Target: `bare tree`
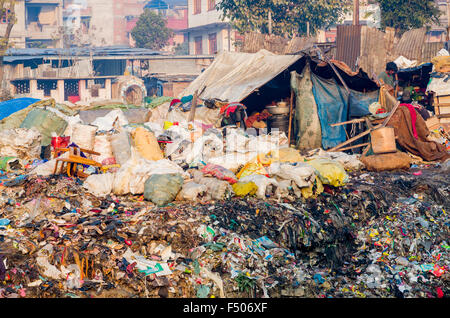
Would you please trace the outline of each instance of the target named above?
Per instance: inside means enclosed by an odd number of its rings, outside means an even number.
[[[3,65],[4,57],[7,51],[10,46],[10,37],[12,29],[16,22],[15,9],[16,0],[0,0],[0,18],[8,23],[7,24],[5,31],[0,40],[0,80],[3,81],[3,72],[4,74]]]

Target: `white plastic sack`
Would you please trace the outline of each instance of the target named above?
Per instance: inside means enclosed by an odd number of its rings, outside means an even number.
[[[343,152],[328,152],[321,149],[317,149],[319,150],[312,151],[316,154],[306,158],[309,160],[323,158],[337,161],[343,166],[345,170],[352,171],[362,170],[365,166],[359,159],[360,155],[350,155]]]
[[[267,176],[254,174],[255,175],[251,175],[243,177],[239,180],[239,182],[246,183],[250,182],[254,182],[258,188],[257,192],[256,193],[257,197],[261,199],[265,199],[266,197],[266,193],[269,195],[275,192],[278,187],[278,183],[275,179],[266,177]],[[272,190],[267,189],[271,186]]]
[[[215,164],[222,166],[227,169],[232,171],[233,173],[237,173],[245,164],[252,160],[256,157],[258,153],[256,152],[238,153],[240,152],[231,152],[233,153],[228,153],[222,156],[214,157],[208,159],[207,163]]]
[[[73,127],[73,132],[71,137],[71,141],[81,148],[92,150],[94,149],[95,140],[95,136],[97,129],[97,127],[95,126],[79,124],[75,124]]]
[[[202,136],[195,141],[192,147],[192,151],[187,154],[186,159],[187,163],[202,161],[206,162],[210,158],[219,156],[223,154],[223,141],[219,137],[214,134],[211,134],[206,136]]]
[[[77,115],[72,117],[68,116],[65,116],[64,118],[68,124],[66,129],[64,133],[65,136],[72,136],[73,134],[74,126],[78,124],[81,124],[82,122],[79,115]]]
[[[129,123],[127,119],[122,110],[118,109],[115,109],[108,113],[106,116],[97,118],[97,119],[92,122],[91,125],[97,126],[99,131],[108,131],[112,129],[113,129],[113,124],[117,117],[118,119],[117,123],[121,127],[126,125],[129,124]]]
[[[111,136],[110,140],[113,154],[116,160],[116,163],[123,165],[130,159],[131,155],[131,143],[129,133],[125,131],[120,131],[120,132]]]
[[[32,175],[47,176],[49,176],[53,174],[57,158],[55,158],[44,163],[39,165],[29,173]],[[69,156],[69,152],[65,152],[60,156],[58,158],[68,158]],[[59,163],[58,166],[58,171],[60,171],[61,163]]]
[[[228,196],[234,193],[233,189],[229,183],[229,182],[208,177],[203,177],[203,173],[200,171],[195,171],[193,175],[195,183],[203,185],[207,187],[207,197],[204,199],[221,200],[225,199]]]
[[[272,163],[267,169],[269,175],[278,177],[285,180],[291,180],[295,182],[299,188],[308,187],[313,184],[316,176],[316,169],[313,167],[305,163],[297,163],[295,166],[287,163]]]
[[[125,164],[116,172],[113,185],[113,192],[117,195],[124,195],[129,193],[136,194],[140,194],[144,193],[145,182],[152,174],[174,174],[179,173],[184,177],[188,177],[181,167],[167,159],[163,159],[158,161],[149,161],[134,154],[134,151],[133,154],[129,161]]]
[[[114,157],[113,153],[110,139],[110,135],[97,135],[99,136],[95,136],[94,149],[96,152],[100,153],[100,156],[96,156],[94,155],[92,156],[93,160],[98,161],[96,162],[102,163],[103,160],[108,159]]]
[[[90,175],[84,182],[83,187],[89,192],[97,197],[103,197],[110,194],[112,190],[115,175],[111,173],[107,173],[103,174],[98,174]]]
[[[41,150],[41,142],[42,136],[38,131],[34,129],[20,128],[5,130],[0,131],[0,157],[16,157],[22,159],[31,160],[40,158]]]
[[[226,132],[226,149],[227,153],[232,152],[246,153],[249,152],[247,145],[250,139],[245,133],[243,130],[239,129],[228,129],[227,127]]]
[[[188,201],[193,201],[193,202],[197,201],[202,197],[206,195],[207,191],[207,187],[205,185],[194,183],[196,182],[188,182],[183,185],[183,186],[181,190],[177,196],[177,201],[187,200]]]

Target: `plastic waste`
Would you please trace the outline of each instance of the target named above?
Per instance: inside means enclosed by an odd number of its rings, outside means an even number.
[[[316,172],[315,168],[310,165],[306,163],[297,163],[296,165],[292,165],[287,163],[274,163],[269,166],[267,170],[269,175],[278,177],[282,179],[294,181],[299,188],[308,187],[314,182],[316,176]]]
[[[207,188],[205,185],[194,183],[196,182],[188,182],[184,184],[176,199],[181,201],[183,200],[192,201],[194,202],[200,200],[204,197],[205,197],[207,192]]]
[[[258,186],[253,182],[252,181],[248,182],[242,182],[240,181],[232,185],[233,190],[236,195],[239,196],[244,197],[248,195],[255,195],[258,190]]]
[[[113,125],[116,121],[116,125],[123,126],[127,125],[129,122],[121,109],[116,109],[111,111],[105,116],[96,118],[90,125],[97,126],[99,131],[109,131],[113,129]]]
[[[0,131],[0,157],[16,157],[22,159],[28,160],[39,159],[41,152],[41,144],[42,136],[38,131],[34,129],[20,128],[15,128],[17,129],[5,130]]]
[[[184,181],[180,174],[166,174],[162,175],[153,175],[145,182],[144,199],[151,201],[157,205],[162,206],[166,205],[174,200],[181,189]]]
[[[73,128],[73,131],[71,137],[71,141],[77,145],[81,148],[87,149],[90,150],[94,150],[95,140],[95,135],[97,131],[98,128],[95,126],[79,124],[75,124]]]
[[[114,180],[115,175],[111,173],[106,173],[104,174],[95,174],[91,175],[84,181],[83,186],[87,191],[98,197],[103,197],[110,194],[112,191]]]
[[[116,160],[117,164],[123,165],[130,159],[131,155],[131,144],[129,135],[126,131],[122,130],[116,134],[111,135],[111,143],[112,151]]]
[[[234,194],[232,186],[226,181],[219,180],[215,178],[204,177],[202,171],[195,171],[193,174],[193,179],[196,183],[204,185],[207,187],[207,194],[208,198],[215,200],[222,200],[226,198],[230,197]]]
[[[139,154],[145,159],[155,161],[159,160],[164,159],[164,157],[155,135],[151,132],[142,127],[137,127],[131,134],[136,148]]]
[[[258,162],[252,162],[248,163],[241,169],[237,175],[236,175],[238,179],[240,179],[244,177],[256,174],[264,175],[268,175],[268,174],[262,163]]]
[[[205,176],[213,176],[219,179],[219,180],[223,180],[227,181],[231,184],[233,184],[237,182],[237,178],[232,171],[218,165],[210,164],[208,164],[204,167],[203,167],[201,171],[203,172]]]
[[[318,171],[320,180],[323,184],[331,185],[335,187],[343,186],[347,183],[349,178],[343,166],[338,162],[327,159],[314,159],[307,162],[310,165],[314,167]]]
[[[101,154],[99,156],[93,155],[92,158],[94,160],[101,163],[105,160],[109,159],[114,157],[110,139],[111,139],[110,135],[96,135],[94,141],[94,145],[93,150]]]
[[[254,175],[245,176],[240,178],[239,181],[243,183],[253,182],[258,188],[258,189],[256,193],[257,197],[261,199],[265,199],[267,195],[268,196],[274,195],[276,191],[278,186],[278,182],[274,179],[273,178],[269,178],[263,175],[258,175],[254,174]]]
[[[48,146],[51,142],[51,137],[54,132],[57,136],[61,136],[64,132],[68,125],[66,121],[52,112],[48,110],[41,109],[35,108],[30,111],[20,126],[20,128],[26,128],[31,129],[33,128],[40,132],[41,136],[42,136],[41,143],[42,146]]]

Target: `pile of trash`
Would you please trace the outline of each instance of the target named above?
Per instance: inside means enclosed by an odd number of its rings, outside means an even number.
[[[285,132],[256,133],[231,125],[223,127],[199,121],[187,122],[188,113],[175,109],[167,114],[157,108],[145,116],[132,118],[119,108],[106,113],[84,114],[85,122],[78,112],[50,101],[36,103],[2,120],[0,134],[0,282],[0,297],[290,297],[443,297],[449,294],[448,215],[450,181],[441,173],[449,170],[448,162],[434,165],[414,165],[410,170],[378,173],[365,171],[359,156],[319,149],[304,154],[290,147]],[[57,164],[66,164],[68,168],[58,168]]]

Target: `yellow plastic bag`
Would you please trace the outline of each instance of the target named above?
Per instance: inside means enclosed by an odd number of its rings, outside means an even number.
[[[255,158],[254,162],[260,162],[263,166],[268,166],[275,162],[287,162],[289,163],[304,162],[304,157],[301,156],[298,150],[293,148],[288,147],[286,148],[282,148],[277,150],[273,150],[265,154],[260,154]]]
[[[312,184],[308,187],[302,188],[300,190],[302,194],[303,197],[307,199],[308,198],[315,198],[324,191],[324,188],[322,183],[318,177],[316,177],[315,182],[316,187],[314,192],[314,184]]]
[[[258,162],[249,162],[244,166],[236,176],[239,180],[242,176],[243,177],[255,174],[266,175],[268,174],[262,163]]]
[[[431,61],[433,64],[435,68],[435,71],[440,72],[450,72],[450,56],[435,56]]]
[[[306,162],[312,166],[318,171],[320,180],[324,184],[331,185],[335,187],[345,185],[348,181],[348,175],[343,166],[339,162],[327,159],[316,159]]]
[[[238,182],[234,184],[233,183],[232,187],[234,191],[237,196],[244,197],[248,195],[255,195],[258,189],[258,188],[254,182],[250,182],[244,183],[242,182]]]
[[[173,126],[173,123],[169,121],[164,121],[164,124],[163,129],[166,130]]]
[[[142,127],[137,127],[132,133],[132,137],[134,141],[137,150],[142,157],[149,160],[156,161],[164,159],[163,153],[154,134]]]

